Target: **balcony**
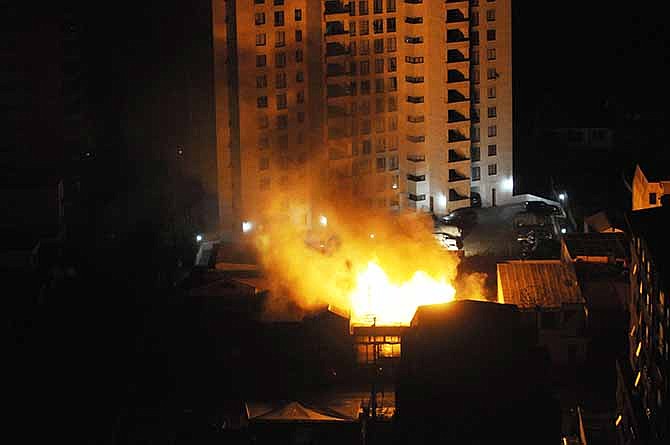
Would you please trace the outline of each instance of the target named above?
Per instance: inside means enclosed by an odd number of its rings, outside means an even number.
[[[449,129],[451,130],[448,130],[448,142],[451,143],[470,140],[469,139],[469,137],[460,131],[458,130]]]
[[[446,15],[446,23],[452,23],[467,22],[470,18],[466,17],[460,9],[448,9]]]
[[[424,103],[424,97],[422,96],[407,96],[407,101],[408,103],[419,104]]]
[[[325,35],[328,36],[333,36],[348,35],[349,31],[345,27],[343,22],[337,21],[326,22],[326,26]]]
[[[458,70],[453,69],[449,69],[448,72],[447,79],[447,83],[454,83],[468,81],[468,79],[465,74]]]
[[[449,110],[448,113],[448,118],[447,122],[450,123],[454,123],[465,122],[469,121],[468,117],[459,112],[455,110]]]
[[[341,43],[337,42],[328,42],[326,46],[326,57],[334,57],[341,56],[349,54],[349,51],[347,47]]]
[[[469,60],[460,50],[456,49],[449,49],[447,52],[447,62],[449,63],[464,62]]]
[[[344,64],[328,63],[327,66],[326,73],[327,77],[335,77],[342,76],[350,74],[347,68]]]
[[[422,182],[426,180],[426,176],[425,174],[419,175],[407,174],[407,179],[408,181],[417,182]]]
[[[327,0],[324,5],[324,15],[341,14],[349,14],[350,8],[350,4],[344,4],[340,1]]]
[[[448,154],[448,162],[452,163],[457,162],[469,161],[469,158],[456,150],[452,149],[449,149]]]
[[[454,189],[449,188],[449,201],[456,201],[469,200],[470,198],[469,196],[460,194],[459,192]]]
[[[329,104],[327,107],[327,114],[328,118],[342,118],[347,117],[351,115],[347,110],[346,108],[341,106],[331,105]]]
[[[457,170],[453,169],[449,169],[449,171],[448,182],[453,183],[451,182],[456,182],[460,181],[469,180],[470,178],[458,172]]]
[[[470,99],[468,98],[458,90],[449,89],[448,92],[448,103],[470,102],[469,101]]]
[[[425,155],[421,154],[421,155],[414,154],[412,155],[408,155],[407,158],[408,161],[416,163],[423,162],[426,160]]]
[[[408,194],[408,199],[412,201],[423,201],[426,199],[426,195],[424,194],[420,194],[418,195],[411,193]]]
[[[406,139],[410,142],[415,143],[421,143],[425,142],[425,136],[423,135],[407,135]]]
[[[349,85],[335,84],[327,84],[327,98],[335,98],[349,96],[351,95],[351,89]]]
[[[455,43],[466,42],[468,41],[468,37],[460,30],[456,29],[449,29],[447,32],[447,43]]]

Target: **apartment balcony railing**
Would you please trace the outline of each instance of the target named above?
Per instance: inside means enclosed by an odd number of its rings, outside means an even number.
[[[460,194],[459,192],[454,189],[449,188],[449,201],[454,201],[469,200],[470,198],[469,196]]]
[[[331,22],[327,22],[326,25],[325,36],[332,36],[339,35],[348,34],[348,30],[345,28],[344,23],[336,21]]]
[[[466,81],[468,80],[466,75],[459,71],[457,70],[452,69],[448,70],[447,82],[450,83],[461,82]]]
[[[451,10],[447,10],[446,17],[446,22],[449,23],[467,22],[470,19],[464,15],[459,9],[449,9]]]
[[[407,138],[406,138],[409,142],[416,143],[421,143],[425,142],[425,136],[423,135],[407,135]]]
[[[409,199],[412,201],[423,201],[426,199],[426,195],[424,194],[418,194],[409,193],[408,195],[408,199]]]
[[[462,52],[456,49],[449,49],[447,52],[447,62],[454,63],[467,61],[468,59]]]
[[[448,89],[448,103],[455,103],[469,101],[469,98],[468,98],[458,90],[454,90],[450,89],[449,91]]]
[[[417,163],[420,162],[425,162],[426,158],[425,159],[425,155],[408,155],[407,158],[408,161]]]
[[[456,182],[460,181],[469,180],[469,177],[466,176],[453,169],[449,169],[448,182]]]
[[[426,180],[426,176],[425,174],[419,175],[407,174],[407,180],[414,182],[422,182]]]
[[[457,151],[453,149],[449,149],[448,154],[448,162],[455,162],[468,161],[469,159],[468,157]]]
[[[461,31],[457,29],[451,29],[447,31],[447,43],[453,43],[464,42],[468,41],[468,37]]]
[[[448,130],[448,142],[452,143],[455,142],[465,141],[469,140],[469,137],[463,133],[457,130],[450,130],[452,129]]]
[[[349,14],[350,10],[350,3],[345,4],[340,1],[336,1],[326,0],[324,7],[324,15],[338,14],[342,14],[344,13]]]
[[[465,122],[469,120],[469,118],[461,113],[455,110],[449,110],[448,113],[448,123],[452,123]]]

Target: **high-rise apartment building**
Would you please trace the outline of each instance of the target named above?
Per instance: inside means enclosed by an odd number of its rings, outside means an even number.
[[[473,191],[479,193],[485,206],[499,204],[511,197],[512,163],[511,38],[510,0],[478,1],[362,0],[345,2],[334,0],[216,0],[213,4],[220,208],[224,232],[250,228],[257,217],[278,195],[285,196],[287,211],[293,201],[309,202],[312,210],[297,216],[307,222],[318,213],[321,202],[342,202],[359,207],[391,210],[406,208],[440,214],[469,205]]]

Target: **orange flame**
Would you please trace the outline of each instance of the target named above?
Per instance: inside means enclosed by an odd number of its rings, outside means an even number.
[[[384,270],[375,261],[370,261],[365,269],[356,275],[356,286],[350,295],[351,305],[351,325],[381,325],[385,326],[398,325],[408,326],[417,308],[423,305],[451,302],[455,295],[455,289],[447,281],[446,276],[436,280],[422,271],[416,271],[409,280],[402,283],[393,283]]]

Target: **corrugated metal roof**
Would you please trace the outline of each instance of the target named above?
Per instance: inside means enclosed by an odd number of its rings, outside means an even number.
[[[497,264],[497,268],[500,290],[504,303],[515,304],[520,308],[547,307],[559,307],[563,304],[575,304],[584,303],[574,269],[571,264],[562,262],[558,260],[545,260],[543,261],[511,261]]]

